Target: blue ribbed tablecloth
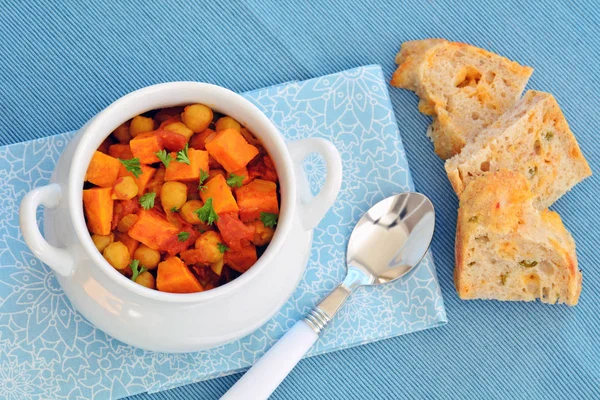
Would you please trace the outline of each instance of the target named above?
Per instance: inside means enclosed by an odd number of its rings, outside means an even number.
[[[4,3],[0,9],[0,145],[76,129],[103,107],[127,92],[154,83],[173,80],[196,80],[212,82],[241,92],[291,80],[304,79],[368,64],[381,64],[389,77],[394,68],[393,58],[402,40],[440,36],[479,45],[536,68],[528,87],[555,93],[595,174],[554,205],[577,240],[579,260],[585,277],[580,304],[574,308],[536,304],[459,301],[452,285],[453,241],[457,203],[443,170],[424,135],[429,120],[416,112],[416,98],[408,92],[391,88],[391,98],[417,189],[432,198],[441,221],[433,245],[438,272],[450,323],[444,327],[304,360],[275,393],[274,399],[361,399],[432,398],[483,399],[490,398],[557,399],[600,398],[600,282],[598,212],[600,190],[600,145],[597,138],[600,127],[600,3],[594,0],[585,2],[469,1],[414,0],[401,2],[336,1],[300,2],[285,0],[277,2],[247,1],[175,3],[171,2],[26,1]],[[137,398],[155,399],[217,398],[238,378],[231,376]],[[11,370],[0,362],[0,377]]]

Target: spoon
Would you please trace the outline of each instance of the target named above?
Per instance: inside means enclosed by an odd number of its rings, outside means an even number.
[[[385,199],[370,208],[359,220],[350,237],[347,249],[347,274],[343,282],[336,288],[276,343],[221,399],[267,399],[316,341],[324,328],[331,320],[355,288],[367,285],[377,285],[393,281],[402,277],[417,266],[426,253],[432,240],[435,224],[435,214],[433,205],[426,196],[418,193],[402,193]]]

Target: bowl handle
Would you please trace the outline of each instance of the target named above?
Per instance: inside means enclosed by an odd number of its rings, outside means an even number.
[[[37,209],[40,205],[53,209],[57,207],[61,198],[62,191],[58,184],[49,184],[49,185],[37,188],[26,194],[21,203],[20,208],[20,223],[21,231],[26,243],[36,257],[49,266],[57,273],[64,276],[71,276],[74,272],[74,258],[64,249],[55,247],[49,244],[42,235],[38,226],[36,217]]]
[[[300,217],[304,228],[308,230],[312,229],[318,225],[334,202],[340,190],[342,181],[342,165],[340,156],[336,148],[331,142],[321,138],[308,138],[287,143],[294,166],[298,184],[306,186],[305,190],[300,190],[301,195],[300,202]],[[325,182],[319,193],[315,196],[310,196],[310,191],[302,163],[305,158],[312,153],[318,153],[323,157],[327,170]]]

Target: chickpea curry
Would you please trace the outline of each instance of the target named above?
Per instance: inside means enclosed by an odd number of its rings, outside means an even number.
[[[259,140],[230,116],[215,116],[210,108],[200,103],[157,110],[137,116],[117,127],[95,152],[87,170],[83,193],[83,205],[88,229],[95,245],[110,265],[126,277],[145,287],[171,293],[191,293],[211,289],[229,282],[252,267],[273,237],[279,213],[279,184],[274,164]]]

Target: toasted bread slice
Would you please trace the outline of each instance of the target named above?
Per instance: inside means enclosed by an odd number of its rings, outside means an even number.
[[[564,226],[558,214],[548,210],[537,210],[533,204],[534,197],[525,176],[515,171],[501,170],[478,178],[467,186],[460,198],[455,247],[456,264],[454,278],[459,296],[463,299],[486,299],[532,301],[538,299],[546,303],[564,303],[576,306],[581,291],[582,275],[578,269],[574,240]]]
[[[434,120],[428,132],[434,143],[435,152],[444,160],[458,154],[466,143],[474,139],[481,130],[489,126],[503,113],[514,105],[520,97],[533,70],[498,55],[464,43],[449,42],[442,39],[429,39],[422,41],[404,42],[396,59],[399,65],[391,80],[391,85],[415,91],[420,98],[419,109],[422,113],[433,116]]]
[[[537,208],[543,209],[548,207],[575,185],[592,174],[591,170],[577,143],[557,102],[551,94],[537,91],[528,91],[515,107],[504,114],[487,129],[481,132],[473,142],[469,143],[462,149],[461,153],[446,161],[445,167],[450,181],[455,191],[459,195],[470,182],[480,176],[502,169],[508,169],[520,172],[527,177],[535,197],[534,204]]]

